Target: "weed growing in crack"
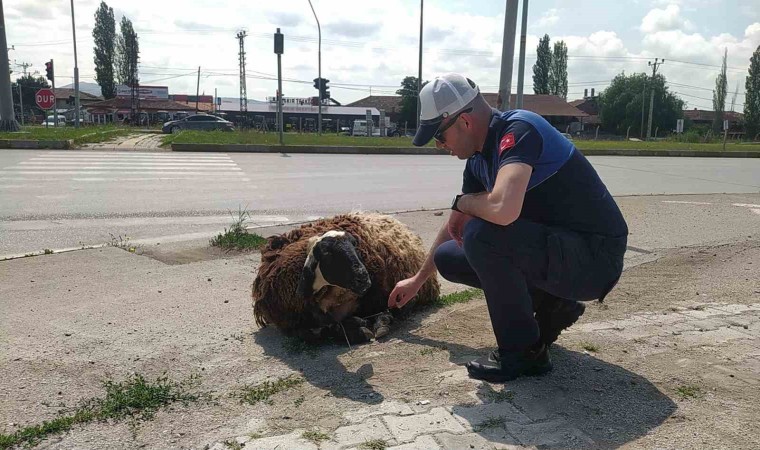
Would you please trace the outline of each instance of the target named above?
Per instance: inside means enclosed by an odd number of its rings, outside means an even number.
[[[272,404],[270,397],[276,394],[285,391],[304,382],[303,378],[295,376],[288,377],[279,379],[275,381],[265,381],[254,386],[246,385],[237,393],[233,395],[238,397],[241,403],[247,403],[253,405],[261,401]]]
[[[235,250],[257,249],[262,247],[266,243],[266,239],[257,234],[248,232],[246,226],[247,221],[250,219],[250,214],[247,210],[240,207],[236,217],[231,213],[233,218],[233,222],[229,229],[225,228],[223,233],[221,233],[209,241],[211,246],[219,247],[226,251]]]
[[[505,418],[501,416],[496,417],[490,417],[482,422],[474,426],[473,429],[476,433],[484,430],[501,427],[505,423]]]
[[[311,430],[303,433],[301,437],[313,443],[318,446],[319,446],[322,441],[329,440],[330,436],[320,431],[316,430]]]
[[[594,353],[599,351],[599,347],[593,343],[585,342],[581,344],[581,348],[589,352],[594,352]]]
[[[385,450],[388,445],[386,441],[381,439],[376,439],[374,440],[369,440],[359,445],[359,448],[365,450]]]
[[[104,396],[91,398],[80,402],[79,406],[72,408],[55,419],[26,427],[11,434],[0,434],[0,449],[7,449],[23,444],[32,447],[48,436],[68,431],[75,425],[97,421],[116,420],[129,420],[134,430],[139,422],[150,420],[158,410],[176,402],[187,403],[200,400],[204,395],[192,392],[199,383],[199,375],[194,375],[181,382],[172,381],[165,374],[151,382],[139,374],[134,374],[119,383],[109,378],[102,382],[106,392]]]
[[[676,390],[676,394],[683,400],[701,397],[702,391],[700,387],[693,385],[680,385]]]

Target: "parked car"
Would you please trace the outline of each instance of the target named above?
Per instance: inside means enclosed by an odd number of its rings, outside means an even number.
[[[198,114],[186,117],[182,119],[166,122],[162,128],[162,133],[176,133],[185,130],[194,130],[209,131],[213,130],[230,131],[234,130],[233,123],[216,116],[204,114]]]
[[[66,119],[64,115],[57,115],[57,125],[56,122],[56,116],[50,114],[41,124],[42,126],[47,127],[66,127]]]

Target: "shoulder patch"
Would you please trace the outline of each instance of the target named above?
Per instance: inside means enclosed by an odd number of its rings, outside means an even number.
[[[510,149],[515,146],[515,137],[513,131],[504,135],[501,140],[499,146],[499,153],[500,155],[504,152]]]

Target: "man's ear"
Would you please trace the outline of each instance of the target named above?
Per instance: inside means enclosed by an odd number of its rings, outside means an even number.
[[[308,300],[312,298],[313,294],[313,286],[316,275],[316,270],[319,262],[315,254],[315,253],[319,252],[316,245],[308,255],[299,280],[296,293],[298,297]]]

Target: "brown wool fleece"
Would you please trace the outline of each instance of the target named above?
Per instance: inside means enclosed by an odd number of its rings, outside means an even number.
[[[324,305],[307,305],[305,300],[296,296],[296,290],[307,255],[308,238],[333,230],[344,231],[354,236],[358,241],[357,252],[370,275],[372,287],[358,302],[359,306],[354,314],[361,318],[387,310],[387,298],[397,282],[415,274],[424,263],[425,251],[421,239],[400,222],[389,216],[374,214],[351,213],[311,223],[281,235],[269,237],[267,244],[261,249],[261,264],[253,284],[252,294],[255,320],[261,328],[271,323],[286,332],[318,326],[307,312],[315,306],[324,309]],[[439,288],[437,278],[431,277],[420,290],[414,302],[427,305],[439,297]],[[341,293],[339,301],[350,301],[352,296]],[[317,294],[310,302],[318,302],[325,296]]]

